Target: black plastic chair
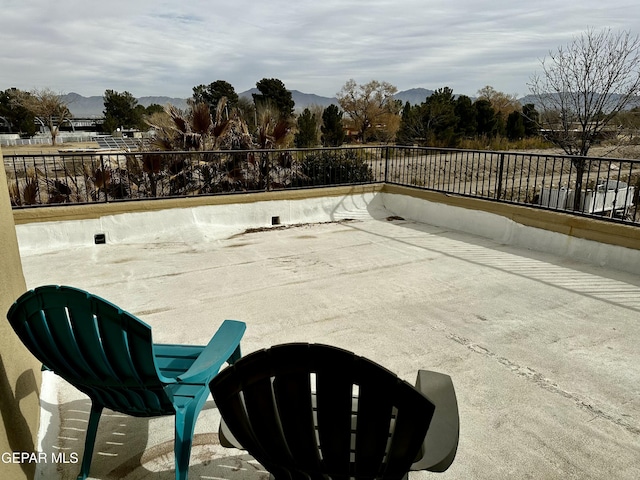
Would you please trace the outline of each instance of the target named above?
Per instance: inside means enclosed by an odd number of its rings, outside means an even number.
[[[285,344],[252,353],[221,372],[208,384],[222,416],[220,441],[223,446],[245,449],[278,480],[317,479],[407,479],[409,470],[445,471],[451,464],[457,452],[459,428],[457,401],[451,380],[447,375],[420,370],[416,389],[385,368],[365,358],[332,346],[313,344]]]

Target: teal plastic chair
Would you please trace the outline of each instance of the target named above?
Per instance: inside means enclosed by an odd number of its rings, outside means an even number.
[[[151,327],[134,316],[103,299],[81,290],[66,286],[43,286],[23,294],[12,306],[6,316],[24,344],[43,364],[43,369],[50,369],[90,397],[92,403],[79,479],[85,479],[89,472],[99,420],[104,408],[138,417],[175,415],[175,459],[176,479],[187,480],[193,434],[196,420],[209,394],[208,384],[225,362],[233,363],[241,357],[240,342],[246,327],[243,322],[226,319],[206,346],[156,344],[152,342]]]

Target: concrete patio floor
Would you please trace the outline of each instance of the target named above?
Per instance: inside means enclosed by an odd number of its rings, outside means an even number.
[[[44,284],[66,284],[90,290],[151,324],[156,342],[205,344],[225,318],[244,320],[248,327],[242,345],[244,354],[282,342],[318,342],[346,348],[380,363],[411,383],[419,369],[432,369],[452,376],[459,402],[461,429],[458,456],[446,473],[412,472],[409,479],[640,479],[640,276],[581,263],[557,256],[504,245],[480,237],[401,219],[396,212],[379,211],[373,216],[366,210],[350,213],[350,220],[275,228],[206,241],[167,238],[146,244],[108,244],[23,255],[24,272],[29,288]],[[173,478],[173,418],[139,419],[107,411],[100,425],[90,477],[98,479],[169,479]],[[41,393],[43,409],[40,451],[75,453],[81,458],[89,406],[87,398],[46,372]],[[210,398],[198,421],[190,471],[190,479],[262,479],[268,476],[245,452],[220,448],[217,438],[218,412]],[[39,464],[39,478],[75,479],[79,464]]]

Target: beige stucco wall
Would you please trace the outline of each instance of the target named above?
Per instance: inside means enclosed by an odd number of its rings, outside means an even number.
[[[0,429],[0,455],[13,452],[34,452],[37,448],[37,436],[39,420],[39,393],[41,378],[39,365],[35,359],[22,345],[6,319],[6,313],[13,302],[26,288],[18,247],[12,210],[10,204],[2,153],[0,148],[0,313],[0,411],[2,418]],[[1,462],[0,467],[2,478],[9,479],[33,478],[35,471],[35,463],[7,463]]]

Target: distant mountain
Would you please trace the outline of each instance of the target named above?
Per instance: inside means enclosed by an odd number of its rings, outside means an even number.
[[[62,100],[67,104],[74,117],[79,118],[99,118],[103,117],[104,105],[104,100],[102,96],[95,96],[85,97],[74,92],[61,96]],[[169,103],[181,109],[187,109],[187,104],[186,99],[168,97],[164,96],[146,96],[137,98],[138,104],[147,107],[152,104],[158,104],[163,106]]]
[[[541,108],[542,106],[539,96],[531,94],[522,97],[518,99],[518,101],[521,105],[532,104],[537,108]]]
[[[304,93],[297,90],[290,90],[292,94],[292,98],[295,103],[295,109],[297,112],[301,112],[305,109],[313,105],[318,105],[325,108],[332,104],[338,105],[338,100],[334,97],[327,97],[311,94]],[[253,88],[238,94],[240,96],[252,100],[252,95],[255,93],[260,93],[257,88]]]
[[[338,105],[338,100],[334,97],[328,97],[305,93],[295,90],[291,90],[292,96],[295,103],[295,110],[300,111],[312,105],[318,105],[326,108],[328,106],[332,104]],[[422,88],[414,88],[404,91],[398,92],[394,97],[402,101],[403,104],[408,101],[412,104],[419,104],[425,101],[435,91]],[[252,94],[260,92],[256,87],[239,94],[240,97],[252,99]]]
[[[291,90],[293,101],[294,99],[296,110],[300,109],[302,110],[307,107],[311,105],[317,105],[321,106],[325,108],[332,104],[338,105],[338,100],[334,97],[327,97],[321,96],[314,94],[309,94],[301,92],[297,90]]]
[[[95,96],[85,97],[73,92],[60,96],[66,102],[75,118],[102,118],[104,109],[103,96]],[[304,93],[297,90],[291,90],[296,112],[300,113],[303,109],[314,105],[318,105],[324,108],[332,104],[339,105],[336,97],[327,97],[308,93]],[[181,109],[187,109],[187,99],[163,96],[146,96],[137,98],[139,104],[146,107],[152,104],[166,105],[171,104]],[[403,104],[408,101],[412,104],[420,104],[435,91],[422,88],[414,88],[409,90],[398,92],[394,98],[401,100]],[[252,94],[260,92],[255,88],[237,94],[241,97],[252,99]]]
[[[147,107],[153,104],[157,104],[163,106],[167,104],[171,104],[180,109],[184,110],[188,108],[187,99],[177,98],[173,97],[157,96],[147,96],[143,97],[140,97],[137,99],[139,104],[145,107]]]
[[[403,105],[408,101],[411,105],[418,105],[425,102],[426,98],[432,95],[435,91],[422,88],[413,88],[408,90],[399,92],[394,96],[397,99],[402,101]]]
[[[552,95],[555,96],[555,101],[551,102],[552,98],[547,98],[547,102],[541,100],[539,95],[529,94],[519,99],[520,105],[533,104],[536,109],[544,110],[544,104],[545,102],[548,108],[553,103],[560,103],[560,94],[557,93]],[[606,102],[603,101],[603,111],[608,112],[615,108],[623,98],[623,96],[619,94],[612,94]],[[640,106],[640,96],[635,96],[630,99],[624,110],[629,110],[634,108]],[[593,99],[597,101],[601,100],[598,93],[593,94]]]
[[[103,116],[104,105],[102,96],[97,96],[85,97],[74,92],[61,96],[61,99],[66,103],[74,117],[87,118],[98,118]]]

